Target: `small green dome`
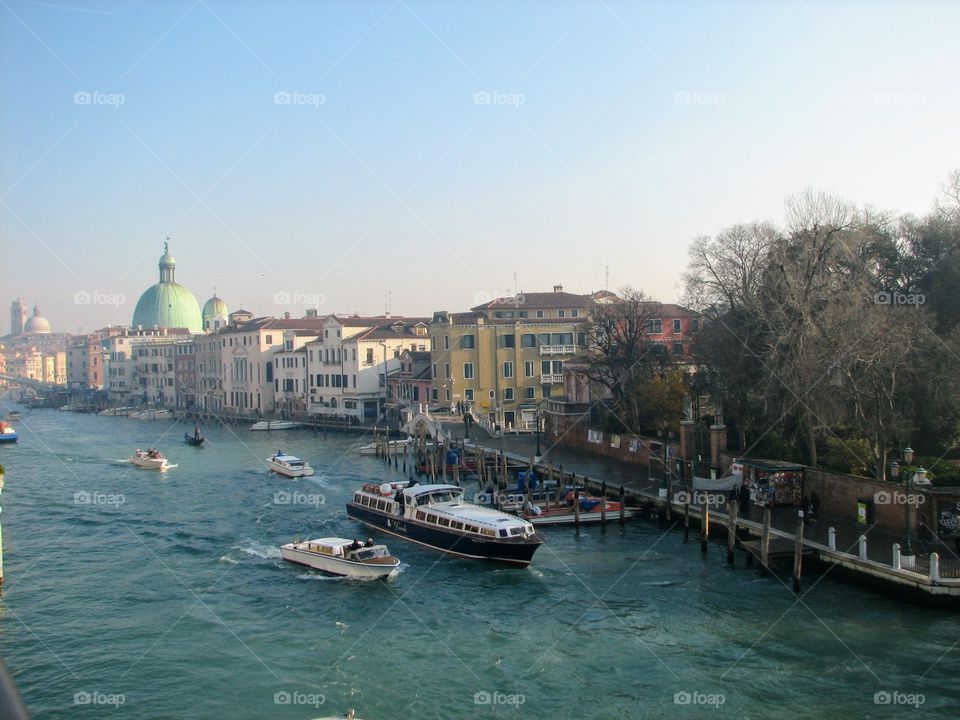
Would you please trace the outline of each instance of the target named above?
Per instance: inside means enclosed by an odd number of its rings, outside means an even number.
[[[199,306],[194,296],[187,288],[174,282],[161,282],[147,289],[139,299],[134,312],[132,325],[147,328],[155,326],[170,328],[187,328],[193,332],[202,332],[203,324]]]
[[[215,295],[207,301],[204,306],[202,312],[203,319],[220,317],[227,318],[229,315],[229,311],[225,302],[220,298]]]

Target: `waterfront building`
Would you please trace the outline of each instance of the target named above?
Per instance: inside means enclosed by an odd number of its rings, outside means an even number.
[[[56,385],[65,385],[67,374],[66,355],[64,351],[20,344],[12,347],[8,346],[4,352],[4,362],[5,372],[11,376]]]
[[[66,350],[67,374],[66,382],[70,389],[104,389],[106,380],[105,360],[108,356],[103,348],[100,335],[95,334],[70,337]]]
[[[586,334],[577,327],[590,318],[596,303],[591,296],[564,292],[562,285],[556,285],[551,292],[522,293],[495,299],[463,313],[436,312],[429,328],[431,343],[431,405],[448,408],[462,402],[491,424],[498,424],[505,429],[533,427],[538,409],[544,401],[562,392],[564,363],[586,348]]]
[[[174,360],[178,347],[192,343],[191,335],[186,328],[132,328],[120,334],[112,334],[104,340],[108,357],[107,366],[107,387],[111,404],[142,406],[177,407],[177,390],[175,364]]]
[[[428,319],[386,316],[372,317],[345,317],[332,315],[325,318],[321,336],[306,345],[309,394],[308,413],[313,416],[347,416],[366,423],[379,422],[385,415],[388,376],[400,369],[400,355],[405,350],[425,352],[428,347]]]
[[[132,326],[140,328],[185,328],[192,332],[203,332],[204,327],[199,305],[193,294],[187,288],[175,282],[176,261],[169,251],[168,244],[164,242],[164,252],[159,261],[159,282],[146,290],[138,300],[132,319]]]
[[[403,420],[406,414],[417,411],[422,407],[428,406],[432,387],[431,366],[431,354],[428,350],[416,351],[407,349],[402,351],[399,357],[399,370],[387,374],[387,416],[390,421]]]
[[[274,370],[273,387],[275,398],[275,414],[283,418],[306,415],[308,403],[308,376],[306,343],[317,340],[320,333],[319,329],[287,329],[282,332],[282,345],[274,350],[273,364]]]
[[[224,409],[222,354],[221,350],[224,340],[219,330],[207,334],[194,336],[193,345],[195,381],[196,385],[195,406],[204,411],[218,413]]]

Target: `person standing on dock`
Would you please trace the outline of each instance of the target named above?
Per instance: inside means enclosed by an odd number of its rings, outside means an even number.
[[[748,510],[751,496],[749,487],[744,483],[739,486],[739,498],[738,496],[740,513],[745,515]]]
[[[929,528],[926,523],[926,519],[921,516],[917,530],[917,534],[920,541],[920,550],[921,554],[926,555],[929,551],[929,543],[933,536]]]

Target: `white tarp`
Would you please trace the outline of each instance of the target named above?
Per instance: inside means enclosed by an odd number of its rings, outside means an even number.
[[[694,490],[712,491],[712,492],[727,491],[731,490],[738,485],[742,483],[743,478],[742,474],[735,474],[716,479],[695,476],[693,479],[693,486]]]

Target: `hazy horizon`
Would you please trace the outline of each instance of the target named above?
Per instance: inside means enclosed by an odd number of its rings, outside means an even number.
[[[137,3],[7,1],[0,12],[2,32],[0,210],[4,255],[0,268],[0,302],[38,303],[56,332],[129,324],[140,293],[157,280],[157,262],[168,235],[178,278],[203,303],[216,289],[229,306],[267,316],[314,306],[322,313],[382,314],[389,303],[392,314],[429,315],[436,309],[465,310],[486,297],[515,291],[549,291],[555,283],[574,293],[633,286],[664,302],[677,302],[690,240],[741,221],[782,221],[784,198],[809,186],[894,213],[929,211],[949,171],[960,165],[956,130],[960,99],[951,80],[960,61],[955,35],[960,6],[944,2],[868,6],[851,2],[635,4],[603,1],[541,4],[232,2]],[[94,293],[114,303],[78,304]],[[282,304],[301,296],[321,303]]]

